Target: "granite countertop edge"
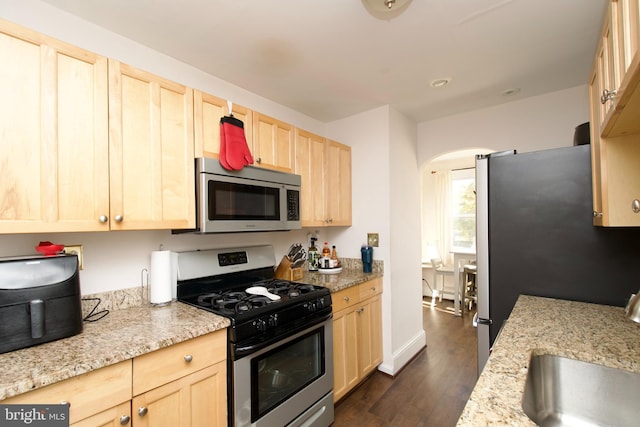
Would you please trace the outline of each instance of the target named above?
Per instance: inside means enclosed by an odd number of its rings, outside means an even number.
[[[108,366],[206,334],[227,328],[230,324],[228,319],[179,302],[173,302],[164,306],[145,305],[114,310],[102,319],[95,322],[84,322],[81,334],[54,341],[6,353],[0,355],[0,401],[24,393]]]
[[[525,427],[537,425],[522,411],[521,403],[530,357],[534,355],[551,354],[640,373],[640,325],[625,318],[623,308],[596,304],[521,295],[507,321],[458,421],[457,427],[494,426]]]

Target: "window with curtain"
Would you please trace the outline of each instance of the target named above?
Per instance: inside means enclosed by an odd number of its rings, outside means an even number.
[[[476,205],[475,188],[475,168],[451,170],[451,181],[450,228],[451,248],[454,250],[469,250],[475,248],[475,239],[476,235],[475,228]]]

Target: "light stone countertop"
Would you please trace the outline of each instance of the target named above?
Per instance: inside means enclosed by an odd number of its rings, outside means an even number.
[[[230,326],[230,321],[224,317],[178,302],[173,302],[166,306],[154,307],[143,302],[139,287],[87,296],[101,298],[99,309],[110,309],[109,315],[96,322],[83,322],[83,332],[74,336],[6,353],[0,355],[0,401],[48,385],[197,337]],[[353,259],[345,259],[343,271],[339,274],[324,274],[306,271],[300,282],[328,287],[332,293],[383,276],[382,261],[374,261],[373,273],[363,273],[361,261]],[[83,301],[83,315],[87,314],[87,309],[95,303]]]
[[[179,302],[173,302],[165,306],[157,307],[145,305],[110,311],[106,317],[96,322],[83,322],[83,332],[74,336],[7,353],[0,354],[0,401],[19,394],[120,362],[137,356],[228,327],[230,323],[228,319]]]
[[[481,426],[504,426],[515,427],[536,425],[522,410],[521,403],[530,356],[534,354],[552,354],[640,373],[640,325],[625,318],[623,308],[522,295],[519,298],[496,343],[457,424],[458,427]]]
[[[361,260],[353,258],[341,258],[342,270],[339,274],[326,274],[318,272],[310,272],[306,270],[306,265],[305,263],[303,278],[297,281],[303,283],[327,287],[333,293],[365,282],[376,278],[383,277],[383,261],[377,260],[373,260],[372,273],[364,273],[362,270],[362,264]]]

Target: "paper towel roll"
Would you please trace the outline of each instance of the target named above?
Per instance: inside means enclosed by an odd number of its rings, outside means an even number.
[[[150,274],[150,281],[149,285],[150,291],[150,300],[151,304],[164,304],[170,302],[172,298],[172,273],[173,269],[172,266],[171,251],[154,251],[151,253]]]

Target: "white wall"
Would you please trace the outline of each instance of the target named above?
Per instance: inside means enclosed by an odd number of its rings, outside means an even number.
[[[418,163],[421,167],[427,162],[442,154],[474,147],[484,147],[498,151],[515,149],[519,152],[535,151],[572,145],[575,127],[582,123],[589,121],[588,98],[587,86],[585,85],[492,107],[418,124]]]
[[[385,262],[384,291],[382,296],[383,314],[383,362],[379,369],[393,375],[425,345],[425,337],[422,325],[422,315],[420,277],[420,258],[419,179],[416,158],[416,124],[386,106],[327,124],[327,136],[352,146],[353,206],[353,227],[333,231],[333,240],[343,248],[342,253],[349,257],[359,257],[360,246],[365,243],[367,232],[379,232],[380,247],[374,249],[374,258]]]

